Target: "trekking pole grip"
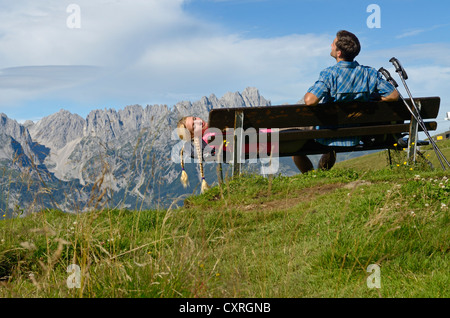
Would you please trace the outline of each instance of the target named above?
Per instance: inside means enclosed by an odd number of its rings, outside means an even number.
[[[398,85],[394,79],[392,77],[388,71],[382,67],[378,70],[385,78],[389,82],[396,88],[398,87]]]
[[[407,73],[401,65],[398,59],[394,57],[392,57],[389,61],[393,64],[396,69],[396,72],[399,73],[404,80],[408,79]]]

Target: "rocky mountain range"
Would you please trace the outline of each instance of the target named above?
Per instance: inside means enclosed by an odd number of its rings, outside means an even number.
[[[266,106],[272,103],[263,97],[256,88],[247,88],[241,92],[227,93],[219,99],[213,94],[194,102],[182,101],[171,107],[164,105],[132,105],[120,110],[107,109],[91,111],[85,119],[64,109],[35,123],[30,121],[21,124],[2,113],[0,116],[0,215],[28,214],[48,207],[68,212],[76,212],[105,207],[115,208],[144,209],[159,207],[167,207],[173,203],[181,205],[184,197],[193,193],[198,193],[198,167],[194,164],[187,164],[186,169],[191,178],[190,187],[184,190],[179,181],[181,170],[177,160],[181,144],[174,130],[178,121],[182,116],[193,115],[207,120],[209,111],[214,108]],[[215,165],[205,165],[208,184],[215,184],[217,177]],[[285,160],[280,171],[285,175],[299,173],[289,160]]]

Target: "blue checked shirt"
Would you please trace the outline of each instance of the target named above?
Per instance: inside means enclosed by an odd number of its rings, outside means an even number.
[[[309,88],[307,92],[314,94],[320,100],[324,103],[329,102],[366,101],[376,100],[380,96],[386,96],[390,94],[394,91],[395,87],[381,77],[383,76],[378,71],[371,67],[359,65],[359,63],[355,61],[350,62],[346,61],[341,61],[335,65],[327,68],[321,72],[319,78],[312,87]],[[360,137],[347,137],[345,138],[331,138],[317,139],[316,141],[324,145],[331,146],[345,146],[349,147],[358,145],[361,139]],[[319,129],[328,127],[318,127]]]

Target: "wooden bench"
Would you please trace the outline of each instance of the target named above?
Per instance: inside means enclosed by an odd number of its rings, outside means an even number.
[[[240,162],[238,158],[259,156],[258,153],[243,152],[246,141],[245,132],[249,130],[256,132],[258,143],[262,136],[260,129],[273,129],[278,130],[278,150],[275,156],[282,157],[303,154],[309,155],[323,153],[332,149],[338,152],[361,151],[380,149],[395,149],[398,137],[409,134],[408,154],[415,157],[417,132],[421,130],[401,99],[400,100],[396,102],[356,102],[320,104],[316,106],[307,106],[303,104],[256,107],[244,107],[211,109],[208,122],[210,128],[219,129],[233,146],[233,159],[228,158],[225,162],[234,163],[234,173],[240,173]],[[436,130],[438,124],[434,121],[424,121],[428,119],[435,119],[438,115],[440,103],[440,97],[414,98],[428,131]],[[354,147],[329,147],[321,145],[316,139],[327,138],[352,137],[350,136],[362,136],[364,143]],[[272,133],[265,133],[264,140],[271,142]],[[317,126],[324,127],[339,127],[339,128],[316,129]],[[340,127],[342,125],[355,125],[351,127]],[[411,101],[406,99],[407,104],[411,105]]]

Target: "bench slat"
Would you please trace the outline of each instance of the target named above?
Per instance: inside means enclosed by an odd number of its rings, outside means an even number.
[[[283,131],[279,133],[279,138],[280,142],[287,141],[307,139],[328,138],[334,138],[358,136],[364,136],[388,134],[395,134],[409,132],[409,124],[390,124],[388,125],[381,125],[344,128],[332,129],[324,129],[304,131]],[[428,131],[436,130],[437,126],[437,122],[425,122]],[[423,131],[420,126],[418,130]]]

